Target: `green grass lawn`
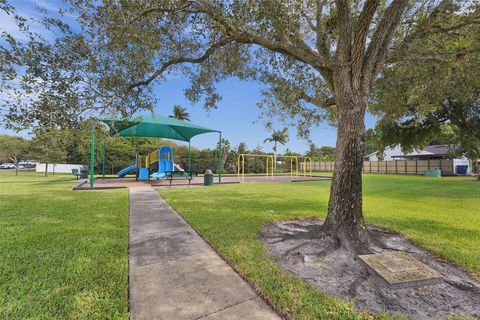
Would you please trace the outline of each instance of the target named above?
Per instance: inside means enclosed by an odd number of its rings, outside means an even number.
[[[58,175],[46,177],[33,172],[20,172],[17,178],[12,171],[2,170],[0,177],[0,319],[127,319],[128,261],[128,198],[126,190],[74,191],[70,189],[76,184],[63,181],[74,178],[72,175]]]
[[[351,304],[329,297],[295,277],[283,272],[267,255],[257,236],[260,229],[267,221],[315,217],[324,217],[326,213],[330,182],[249,184],[213,186],[209,188],[173,189],[159,191],[172,206],[222,255],[278,309],[291,315],[293,319],[349,319],[364,318],[369,316],[354,312]],[[480,267],[480,183],[471,178],[434,178],[388,175],[366,175],[364,181],[364,211],[367,223],[380,225],[400,232],[423,246],[479,275]]]

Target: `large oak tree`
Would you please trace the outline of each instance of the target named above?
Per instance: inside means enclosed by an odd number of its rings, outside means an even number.
[[[428,0],[415,1],[403,0],[382,1],[378,0],[297,0],[225,1],[207,0],[107,1],[71,0],[72,10],[77,11],[82,33],[59,48],[70,52],[69,45],[85,55],[74,59],[84,59],[84,63],[77,63],[75,72],[83,82],[77,89],[94,85],[96,100],[90,100],[88,107],[127,111],[124,106],[148,108],[155,102],[150,93],[152,83],[166,81],[169,74],[180,74],[190,78],[191,86],[186,92],[187,97],[195,103],[203,99],[206,108],[215,107],[220,97],[215,90],[215,84],[228,77],[257,80],[264,83],[264,99],[259,103],[266,116],[278,116],[287,122],[298,123],[300,134],[308,135],[310,126],[323,120],[335,123],[338,133],[335,155],[336,162],[326,220],[320,233],[334,239],[339,245],[357,252],[367,251],[370,243],[362,212],[362,179],[361,175],[365,130],[364,118],[372,91],[385,68],[406,60],[433,61],[471,52],[472,46],[439,47],[429,52],[415,50],[419,44],[430,42],[435,46],[436,37],[460,38],[480,22],[478,4],[472,1]]]

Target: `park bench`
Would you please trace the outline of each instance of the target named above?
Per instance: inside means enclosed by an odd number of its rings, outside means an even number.
[[[170,188],[172,185],[172,181],[175,180],[188,180],[190,186],[192,178],[198,176],[198,172],[196,171],[166,171],[165,174],[165,179],[169,180],[170,184]]]

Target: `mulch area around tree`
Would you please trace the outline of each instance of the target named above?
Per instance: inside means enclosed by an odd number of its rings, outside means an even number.
[[[354,301],[356,308],[371,313],[386,312],[393,315],[402,315],[420,319],[444,318],[455,316],[480,319],[480,282],[477,278],[461,268],[449,262],[414,244],[398,233],[392,232],[373,226],[368,226],[369,233],[384,246],[374,253],[394,252],[403,251],[441,273],[444,279],[440,284],[411,288],[393,290],[381,283],[376,276],[370,274],[366,267],[360,262],[356,255],[343,249],[331,250],[331,243],[326,243],[321,239],[311,239],[311,231],[319,228],[323,221],[315,219],[305,220],[271,222],[262,229],[260,238],[270,254],[284,270],[319,288],[327,294],[341,298]]]

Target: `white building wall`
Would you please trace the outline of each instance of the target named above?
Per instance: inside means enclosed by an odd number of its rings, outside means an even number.
[[[400,146],[399,145],[392,148],[386,148],[384,152],[384,157],[381,161],[386,160],[384,161],[394,160],[393,156],[396,156],[404,154],[403,153]],[[377,152],[369,155],[368,156],[368,160],[371,161],[377,161],[381,160],[378,158],[378,154]]]
[[[73,168],[74,169],[78,169],[79,171],[83,169],[86,169],[86,166],[78,164],[48,164],[48,173],[54,173],[52,172],[59,173],[71,173]],[[41,163],[36,165],[36,172],[45,172],[45,163]]]
[[[412,156],[427,155],[433,155],[433,153],[422,150],[413,150],[412,152],[408,153],[404,153],[402,150],[400,145],[390,148],[386,148],[384,151],[384,158],[379,160],[378,156],[378,152],[374,153],[367,156],[369,161],[376,161],[380,160],[380,161],[403,160],[410,160]]]

